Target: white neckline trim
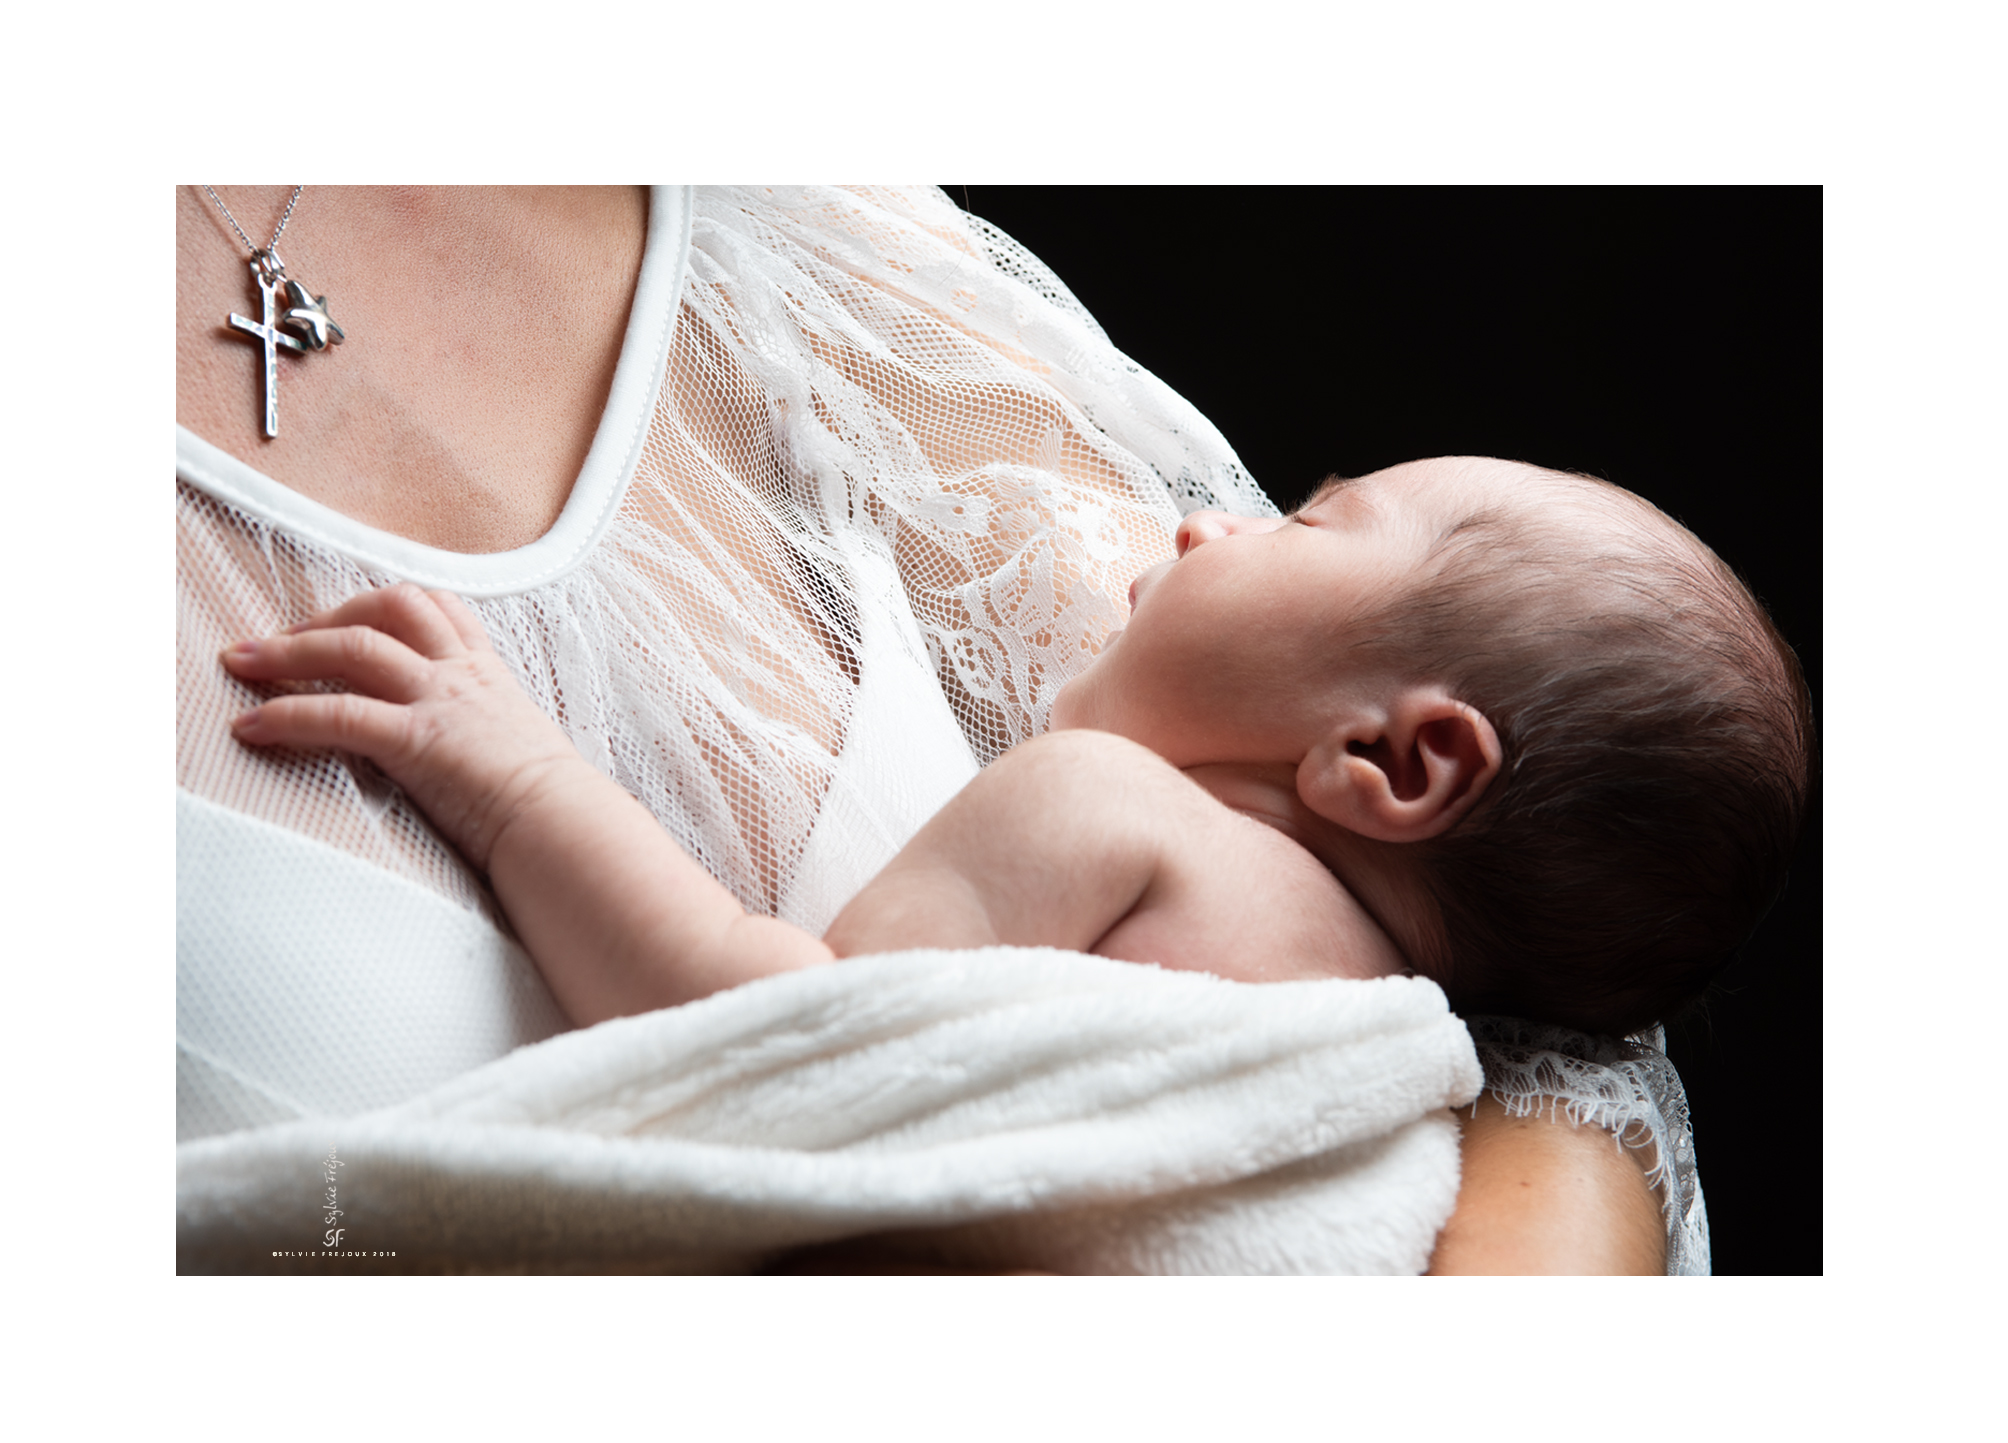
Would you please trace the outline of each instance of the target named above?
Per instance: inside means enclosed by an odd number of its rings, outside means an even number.
[[[582,561],[612,522],[637,463],[664,376],[688,262],[692,207],[690,186],[654,186],[651,191],[644,256],[610,393],[585,462],[556,523],[538,540],[511,551],[483,554],[452,553],[370,527],[288,488],[177,424],[176,474],[198,490],[379,572],[472,597],[491,597],[521,592],[561,577]]]

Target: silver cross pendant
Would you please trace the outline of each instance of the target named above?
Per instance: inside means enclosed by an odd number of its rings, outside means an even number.
[[[277,437],[277,389],[278,351],[281,346],[298,354],[343,342],[345,336],[326,311],[326,296],[313,297],[301,283],[287,278],[276,250],[255,252],[249,266],[261,296],[261,321],[255,322],[233,311],[227,318],[228,326],[262,343],[263,356],[264,435],[269,438]],[[282,311],[277,300],[283,287],[291,304]],[[283,325],[301,329],[300,338],[278,328]]]

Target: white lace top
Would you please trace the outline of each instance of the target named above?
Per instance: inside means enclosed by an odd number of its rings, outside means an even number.
[[[185,1140],[258,1123],[388,1105],[561,1028],[562,1020],[479,879],[376,768],[354,757],[257,753],[230,740],[226,719],[254,698],[214,662],[229,640],[269,632],[366,588],[406,577],[467,594],[519,680],[593,761],[632,793],[747,906],[817,929],[981,763],[1044,729],[1052,698],[1124,620],[1129,580],[1169,554],[1176,519],[1198,506],[1276,514],[1214,426],[1114,347],[1064,285],[1023,249],[931,189],[662,188],[653,193],[648,249],[613,390],[585,468],[551,534],[516,552],[463,557],[374,531],[304,499],[185,431],[178,437],[178,1134]],[[1706,1238],[1677,1076],[1651,1049],[1527,1031],[1480,1041],[1494,1085],[1517,1106],[1549,1098],[1657,1153],[1678,1270],[1706,1265]]]
[[[1710,1270],[1709,1236],[1685,1094],[1678,1073],[1665,1053],[1663,1028],[1623,1039],[1597,1037],[1560,1027],[1501,1017],[1467,1017],[1466,1021],[1485,1072],[1487,1088],[1516,1116],[1555,1110],[1579,1125],[1594,1125],[1612,1132],[1616,1144],[1646,1151],[1648,1182],[1659,1196],[1667,1237],[1667,1272],[1672,1275],[1707,1275]]]

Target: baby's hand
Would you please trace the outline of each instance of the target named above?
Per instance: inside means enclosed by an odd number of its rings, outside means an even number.
[[[405,583],[365,593],[270,638],[236,643],[222,654],[223,665],[236,677],[250,682],[340,680],[349,693],[279,696],[234,719],[233,732],[250,745],[345,749],[370,758],[403,788],[476,868],[485,871],[500,832],[569,768],[587,766],[562,732],[526,697],[490,646],[477,616],[457,596]]]

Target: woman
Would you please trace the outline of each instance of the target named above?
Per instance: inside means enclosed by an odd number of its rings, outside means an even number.
[[[379,775],[337,757],[264,757],[232,744],[223,721],[246,700],[213,662],[217,650],[396,576],[470,596],[496,644],[588,757],[628,788],[748,906],[819,930],[853,888],[982,762],[1042,729],[1053,692],[1120,622],[1128,579],[1163,554],[1180,508],[1272,509],[1211,426],[1113,348],[1050,272],[934,192],[321,191],[180,192],[177,385],[180,548],[178,1111],[184,1140],[293,1116],[355,1113],[412,1096],[562,1026],[532,968],[499,927],[481,883]],[[1657,1271],[1705,1266],[1705,1235],[1683,1125],[1649,1048],[1577,1061],[1574,1086],[1556,1082],[1556,1037],[1501,1035],[1497,1084],[1464,1122],[1464,1184],[1433,1261],[1436,1271]],[[1511,1116],[1545,1096],[1644,1145],[1627,1151],[1557,1115]],[[852,1244],[797,1264],[867,1266],[875,1255]]]

